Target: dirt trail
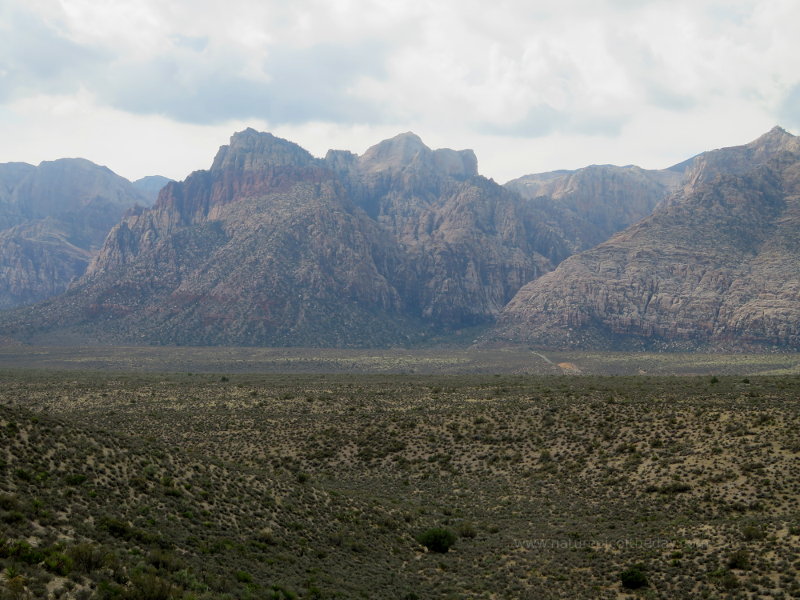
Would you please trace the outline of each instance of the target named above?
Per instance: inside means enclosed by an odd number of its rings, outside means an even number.
[[[536,352],[532,351],[532,355],[533,354],[541,358],[546,362],[551,365],[556,365],[548,357],[543,354]]]

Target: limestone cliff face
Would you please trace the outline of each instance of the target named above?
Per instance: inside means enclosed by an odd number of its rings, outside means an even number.
[[[483,339],[484,343],[510,342],[555,347],[607,348],[612,347],[646,347],[672,349],[717,348],[736,349],[781,347],[800,348],[800,146],[796,137],[777,128],[750,144],[706,153],[694,160],[680,189],[650,216],[593,249],[568,258],[553,272],[523,287],[505,309],[496,327]]]
[[[128,181],[105,168],[81,159],[63,159],[44,163],[37,167],[21,163],[0,164],[0,309],[35,302],[63,292],[70,281],[82,275],[92,256],[98,251],[110,229],[131,206],[146,201]]]
[[[102,249],[82,277],[65,296],[35,309],[46,316],[41,332],[64,328],[113,341],[143,341],[148,343],[347,346],[409,344],[434,334],[490,321],[523,284],[549,270],[569,252],[566,242],[541,222],[541,216],[517,195],[477,175],[477,161],[472,151],[431,150],[414,134],[403,134],[374,146],[362,156],[336,150],[318,160],[294,143],[248,129],[233,136],[230,144],[221,148],[209,170],[196,172],[184,181],[167,184],[153,208],[132,210],[109,234]]]

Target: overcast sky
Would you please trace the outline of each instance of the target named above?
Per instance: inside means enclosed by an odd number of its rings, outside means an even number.
[[[249,126],[290,139],[321,157],[329,147],[361,152],[378,141],[411,129],[432,147],[474,148],[481,173],[500,182],[525,174],[605,162],[663,168],[706,149],[748,142],[778,123],[797,135],[800,131],[800,3],[796,0],[557,0],[224,0],[0,0],[0,161],[32,162],[81,155],[131,179],[156,173],[183,180],[192,170],[208,168],[218,147],[234,132]]]

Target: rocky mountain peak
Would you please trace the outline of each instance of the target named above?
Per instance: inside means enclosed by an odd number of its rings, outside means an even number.
[[[572,171],[563,170],[529,175],[507,182],[504,186],[516,192],[536,206],[546,211],[552,224],[571,241],[573,251],[585,250],[606,240],[612,235],[650,214],[656,206],[666,198],[680,182],[681,175],[680,171],[662,170],[645,170],[635,166],[592,165]]]
[[[774,129],[749,144],[707,152],[696,157],[681,188],[649,216],[592,249],[567,258],[553,272],[523,286],[501,314],[498,325],[486,339],[556,347],[593,348],[724,349],[728,350],[800,348],[800,304],[798,300],[800,276],[797,237],[800,215],[800,156],[798,138],[779,128]]]
[[[0,309],[37,301],[63,292],[70,281],[83,274],[92,255],[97,252],[108,232],[130,207],[147,203],[147,199],[127,180],[115,174],[111,170],[84,159],[61,159],[43,162],[37,167],[21,163],[0,164]]]
[[[358,156],[350,151],[329,149],[326,154],[324,161],[327,165],[335,171],[348,171],[358,164]]]
[[[450,149],[438,149],[434,151],[424,144],[420,137],[412,132],[407,132],[383,141],[367,150],[359,159],[359,165],[362,171],[367,173],[385,171],[399,171],[412,166],[423,166],[445,175],[460,178],[471,177],[477,175],[477,158],[472,150],[465,150],[457,151]]]
[[[100,204],[117,207],[121,212],[133,204],[131,198],[140,203],[146,203],[146,198],[136,190],[129,181],[115,174],[109,169],[82,158],[65,158],[52,161],[46,161],[30,172],[14,189],[13,200],[19,207],[22,214],[30,218],[43,218],[48,216],[69,215],[93,205]]]
[[[148,202],[148,206],[154,204],[158,197],[160,190],[164,188],[167,184],[173,181],[172,179],[158,175],[153,175],[144,177],[132,182],[134,187],[139,191]]]
[[[755,140],[745,145],[722,148],[703,153],[693,159],[685,177],[685,182],[689,187],[717,179],[721,174],[740,175],[749,172],[758,167],[766,164],[781,156],[788,158],[791,163],[795,160],[792,155],[800,155],[800,138],[777,126]]]
[[[422,157],[429,158],[432,154],[431,149],[424,144],[419,136],[411,132],[406,132],[381,142],[369,148],[360,159],[362,169],[369,172],[388,170],[400,170]]]
[[[242,171],[260,170],[271,167],[292,166],[297,167],[306,166],[314,162],[312,155],[298,145],[294,143],[265,132],[258,132],[251,127],[243,131],[235,133],[230,140],[230,144],[221,147],[218,152],[211,167],[211,171],[231,170]]]
[[[473,150],[469,149],[465,150],[457,151],[449,149],[438,149],[433,152],[434,164],[438,170],[450,176],[458,178],[464,178],[477,176],[478,172],[477,165],[477,158]]]
[[[776,126],[746,146],[760,154],[770,156],[786,151],[794,153],[800,152],[800,139],[779,126]]]

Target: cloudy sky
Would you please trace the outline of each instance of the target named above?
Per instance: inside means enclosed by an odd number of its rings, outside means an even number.
[[[320,157],[330,147],[362,152],[370,145],[404,131],[416,131],[430,147],[474,148],[481,173],[502,182],[523,174],[596,163],[635,164],[651,168],[666,167],[703,150],[748,142],[777,124],[800,134],[800,3],[795,0],[481,0],[0,0],[0,161],[37,162],[81,155],[132,179],[156,173],[179,179],[210,164],[217,149],[233,132],[249,126],[291,139]]]

